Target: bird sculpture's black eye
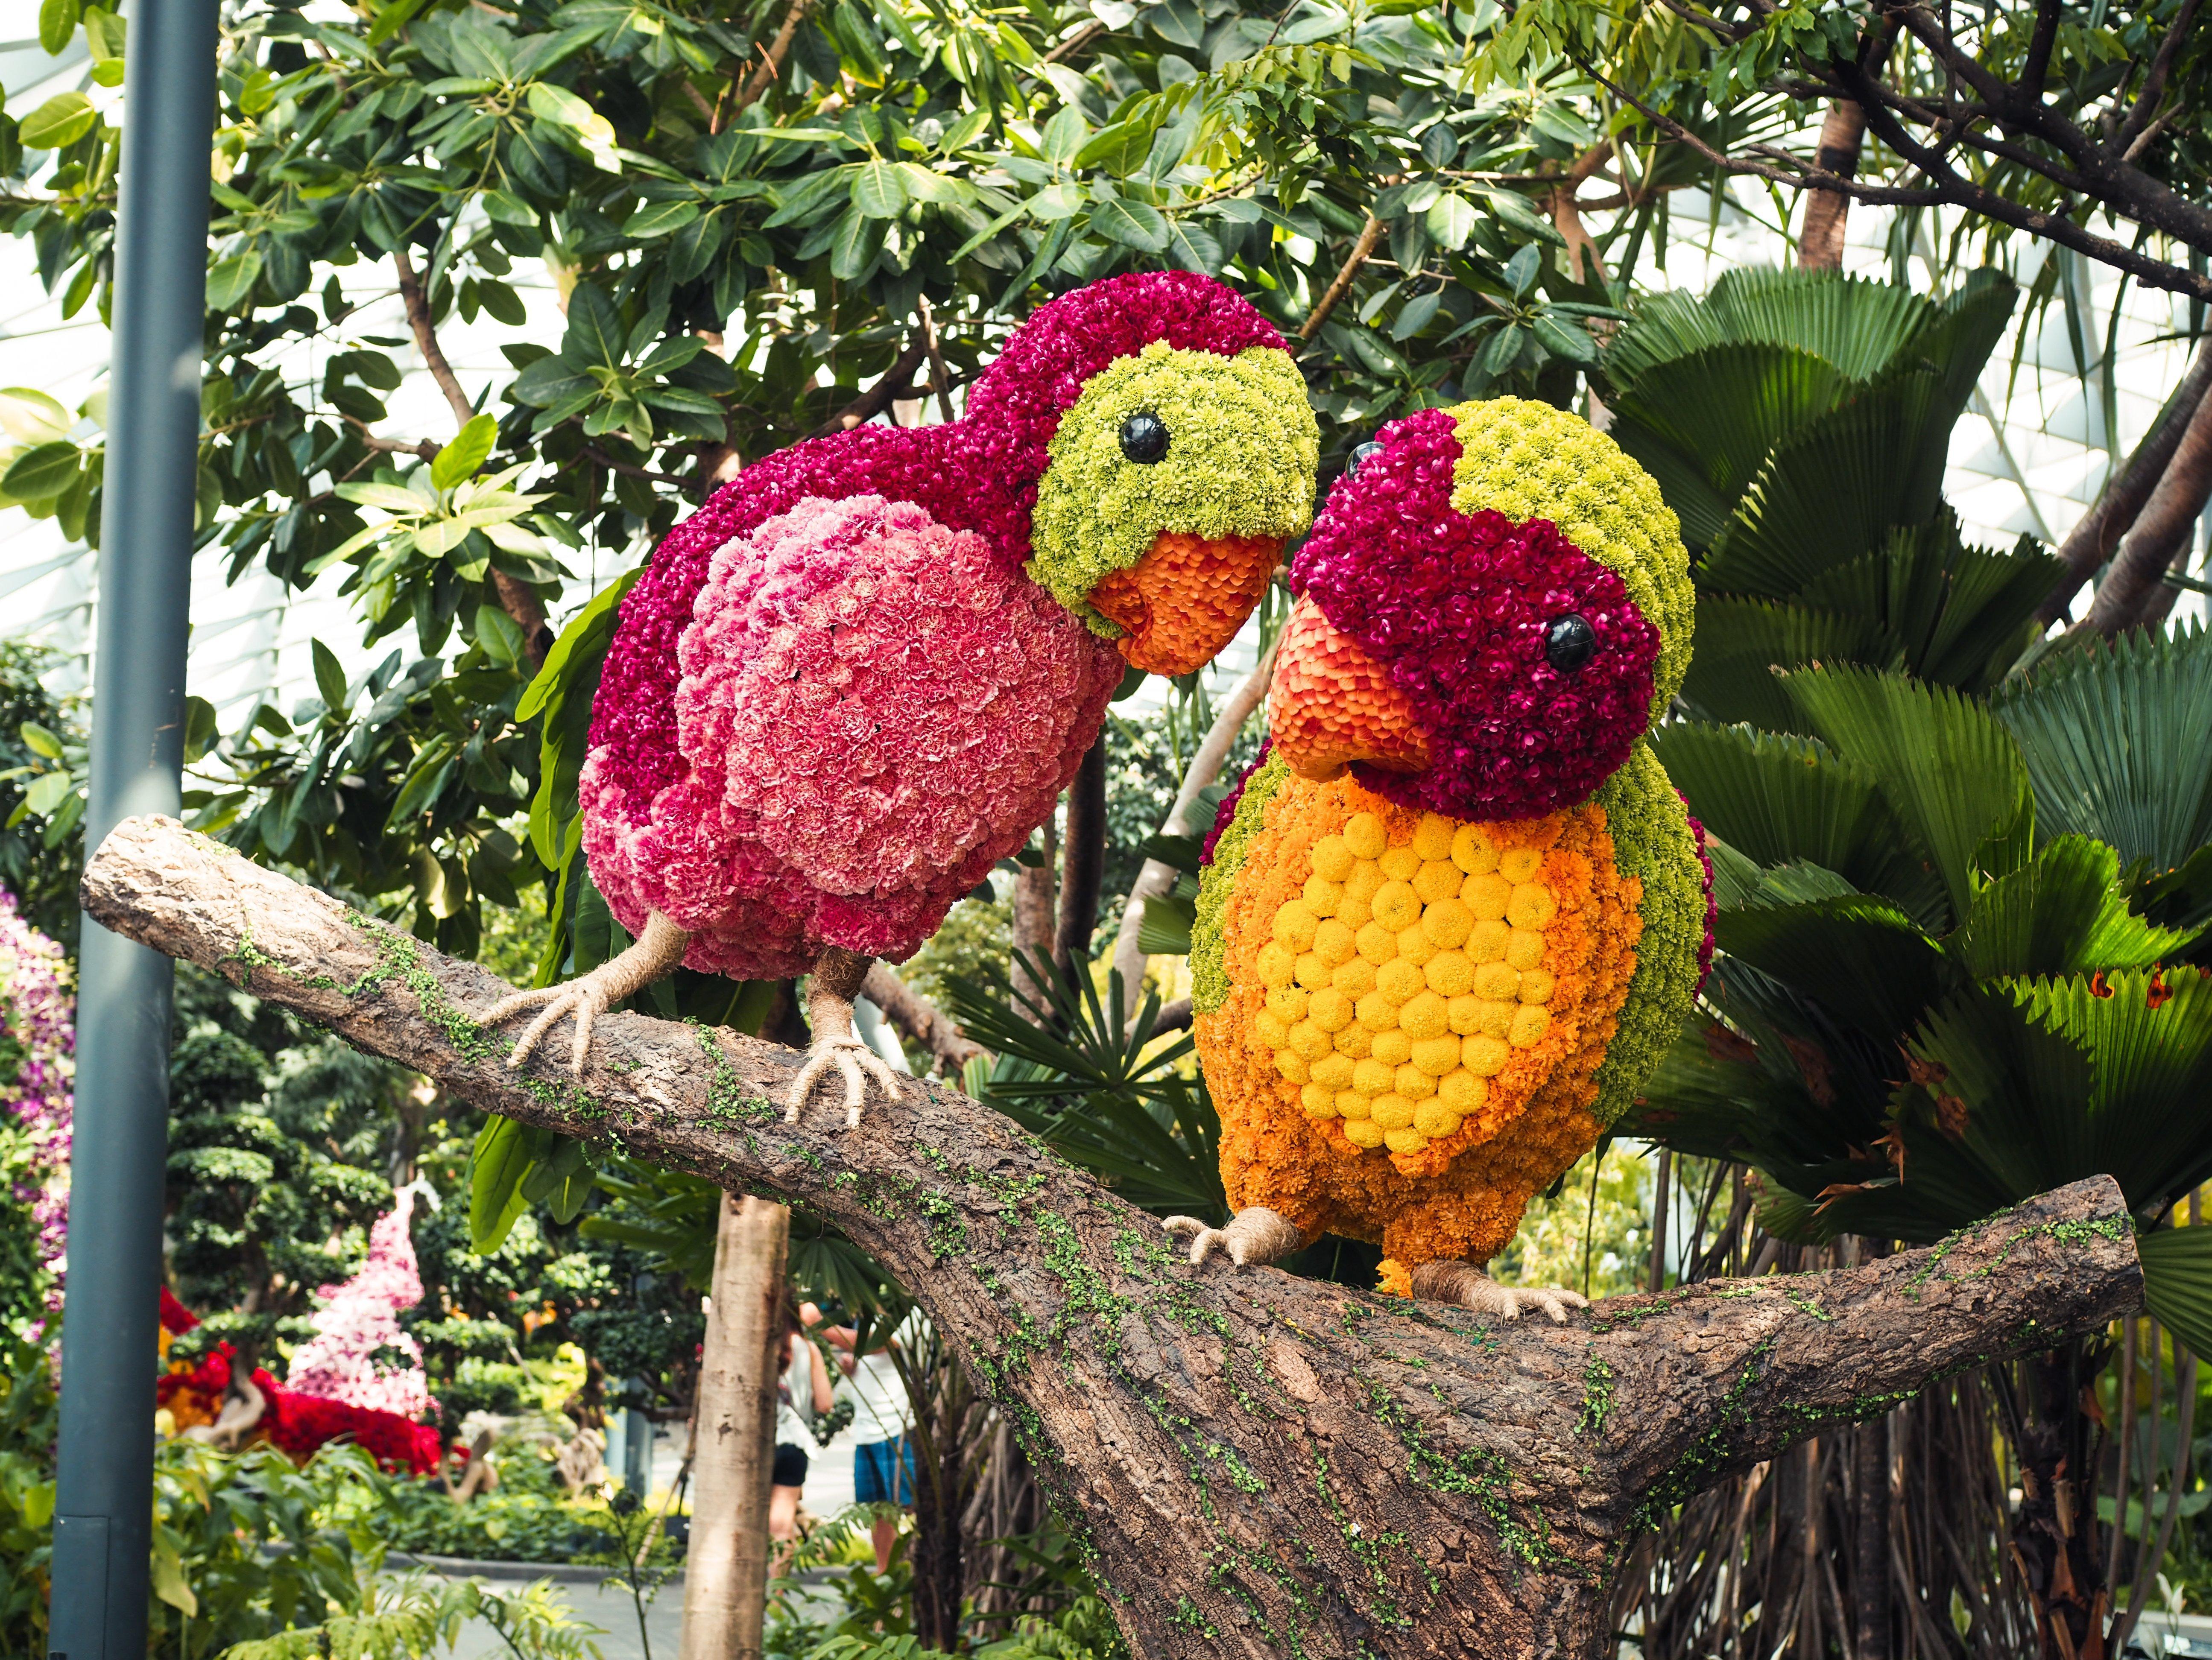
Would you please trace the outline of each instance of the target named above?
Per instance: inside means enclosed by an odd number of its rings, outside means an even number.
[[[1598,644],[1595,630],[1586,618],[1579,614],[1570,613],[1550,621],[1546,629],[1546,657],[1552,667],[1563,673],[1573,673],[1582,669],[1594,654]]]
[[[1133,413],[1125,419],[1118,430],[1121,450],[1130,461],[1146,465],[1156,464],[1164,459],[1170,448],[1170,432],[1165,423],[1155,414],[1148,410]]]
[[[1369,457],[1379,452],[1382,447],[1379,442],[1371,440],[1358,445],[1351,453],[1345,469],[1345,474],[1348,477],[1355,473]]]

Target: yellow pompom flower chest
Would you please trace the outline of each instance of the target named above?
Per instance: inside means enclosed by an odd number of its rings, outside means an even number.
[[[1400,1264],[1452,1257],[1484,1261],[1509,1238],[1527,1202],[1594,1142],[1602,1128],[1600,1075],[1638,971],[1649,860],[1616,838],[1689,834],[1686,817],[1654,824],[1608,789],[1571,809],[1523,821],[1473,824],[1395,806],[1347,776],[1317,784],[1272,761],[1254,774],[1203,877],[1193,957],[1197,1048],[1223,1122],[1222,1171],[1231,1206],[1264,1205],[1290,1218],[1310,1238],[1325,1231],[1379,1241]],[[1668,956],[1680,954],[1679,927],[1664,927]]]

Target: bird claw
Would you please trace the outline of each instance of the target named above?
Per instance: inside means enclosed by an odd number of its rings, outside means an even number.
[[[1417,1269],[1413,1288],[1415,1297],[1456,1304],[1477,1313],[1507,1321],[1517,1320],[1525,1309],[1539,1309],[1556,1323],[1565,1323],[1570,1309],[1587,1308],[1589,1301],[1580,1293],[1562,1288],[1504,1287],[1471,1263],[1437,1262]]]
[[[1193,1267],[1203,1267],[1217,1249],[1239,1267],[1269,1264],[1299,1246],[1304,1241],[1297,1227],[1272,1209],[1257,1206],[1241,1208],[1224,1228],[1215,1228],[1194,1217],[1180,1215],[1165,1218],[1163,1225],[1170,1236],[1192,1237],[1189,1261]]]
[[[570,1071],[580,1077],[597,1015],[605,1011],[612,1000],[597,970],[564,985],[516,993],[501,1000],[482,1017],[482,1025],[489,1027],[534,1007],[542,1011],[514,1045],[507,1063],[511,1069],[521,1067],[549,1031],[563,1018],[574,1017],[576,1030],[570,1057]]]
[[[847,1129],[857,1128],[861,1120],[868,1079],[872,1079],[893,1102],[900,1098],[897,1078],[887,1063],[858,1036],[848,1033],[817,1039],[811,1047],[808,1059],[791,1084],[784,1123],[795,1126],[816,1085],[834,1067],[843,1082]]]
[[[1217,1249],[1222,1251],[1240,1266],[1243,1265],[1237,1242],[1227,1229],[1212,1227],[1197,1218],[1179,1214],[1164,1219],[1164,1231],[1179,1240],[1187,1234],[1190,1240],[1189,1262],[1193,1267],[1202,1267]]]

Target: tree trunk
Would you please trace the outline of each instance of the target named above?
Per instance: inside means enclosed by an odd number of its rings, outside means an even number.
[[[1024,958],[1042,959],[1052,957],[1056,943],[1054,895],[1058,842],[1055,821],[1048,816],[1042,827],[1042,860],[1039,865],[1019,864],[1016,871],[1012,899],[1012,943],[1015,953],[1010,976],[1014,991],[1034,1000],[1041,1006],[1049,1006],[1045,990],[1030,972]]]
[[[940,1071],[949,1077],[957,1077],[969,1059],[984,1054],[981,1046],[965,1037],[950,1017],[908,984],[887,964],[877,959],[870,966],[861,992],[901,1033],[935,1059]]]
[[[909,1287],[983,1394],[1010,1420],[1065,1526],[1086,1542],[1091,1569],[1137,1657],[1594,1655],[1610,1642],[1610,1585],[1639,1535],[1685,1499],[1832,1426],[1875,1417],[1939,1377],[2100,1330],[2142,1294],[2130,1220],[2118,1185],[2101,1176],[2027,1202],[1942,1243],[1861,1268],[1613,1298],[1567,1320],[1505,1323],[1260,1268],[1191,1268],[1157,1223],[994,1112],[941,1085],[901,1079],[901,1098],[850,1131],[827,1105],[788,1127],[776,1102],[803,1057],[762,1041],[621,1012],[603,1017],[580,1080],[544,1056],[510,1068],[511,1033],[487,1031],[473,1016],[509,989],[480,965],[456,961],[161,818],[122,824],[87,866],[82,897],[93,918],[427,1074],[463,1100],[746,1191],[805,1201]]]
[[[1841,270],[1850,198],[1840,191],[1811,190],[1808,192],[1799,243],[1799,265],[1802,270]],[[1864,110],[1856,102],[1838,99],[1831,103],[1821,129],[1816,161],[1819,167],[1845,179],[1854,178],[1859,165],[1867,123]]]
[[[1091,960],[1092,937],[1097,930],[1106,841],[1106,733],[1103,730],[1083,760],[1067,793],[1066,830],[1063,850],[1054,955],[1064,974],[1073,976],[1079,965],[1087,969]]]
[[[784,1323],[782,1314],[790,1213],[785,1206],[763,1198],[730,1194],[720,1207],[710,1305],[699,1371],[693,1507],[679,1660],[757,1660],[761,1657],[769,1546],[768,1517]]]
[[[2123,465],[2107,480],[2095,502],[2057,550],[2066,571],[2038,611],[2038,620],[2046,625],[2067,617],[2073,596],[2101,569],[2142,511],[2212,385],[2212,336],[2208,336],[2152,427]]]
[[[2212,396],[2202,397],[2163,471],[2098,588],[2089,611],[2074,631],[2109,636],[2162,621],[2177,592],[2162,580],[2169,568],[2179,569],[2186,561],[2196,523],[2212,495]]]

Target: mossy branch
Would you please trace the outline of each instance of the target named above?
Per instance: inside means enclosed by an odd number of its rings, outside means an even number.
[[[2120,1191],[2103,1177],[2044,1196],[1935,1247],[1848,1272],[1703,1285],[1660,1297],[1611,1299],[1569,1322],[1507,1324],[1261,1269],[1192,1271],[1146,1217],[988,1109],[949,1090],[914,1081],[850,1133],[827,1098],[791,1128],[773,1103],[801,1059],[775,1044],[624,1013],[605,1018],[580,1080],[542,1061],[508,1068],[511,1034],[486,1032],[473,1018],[509,988],[163,818],[122,824],[87,866],[82,895],[95,921],[171,955],[198,963],[486,1108],[771,1198],[801,1198],[834,1219],[913,1290],[1014,1429],[1140,1656],[1515,1656],[1593,1653],[1607,1642],[1607,1588],[1638,1533],[1681,1498],[1830,1424],[1875,1414],[1936,1377],[2096,1329],[2141,1302],[2141,1274]]]

